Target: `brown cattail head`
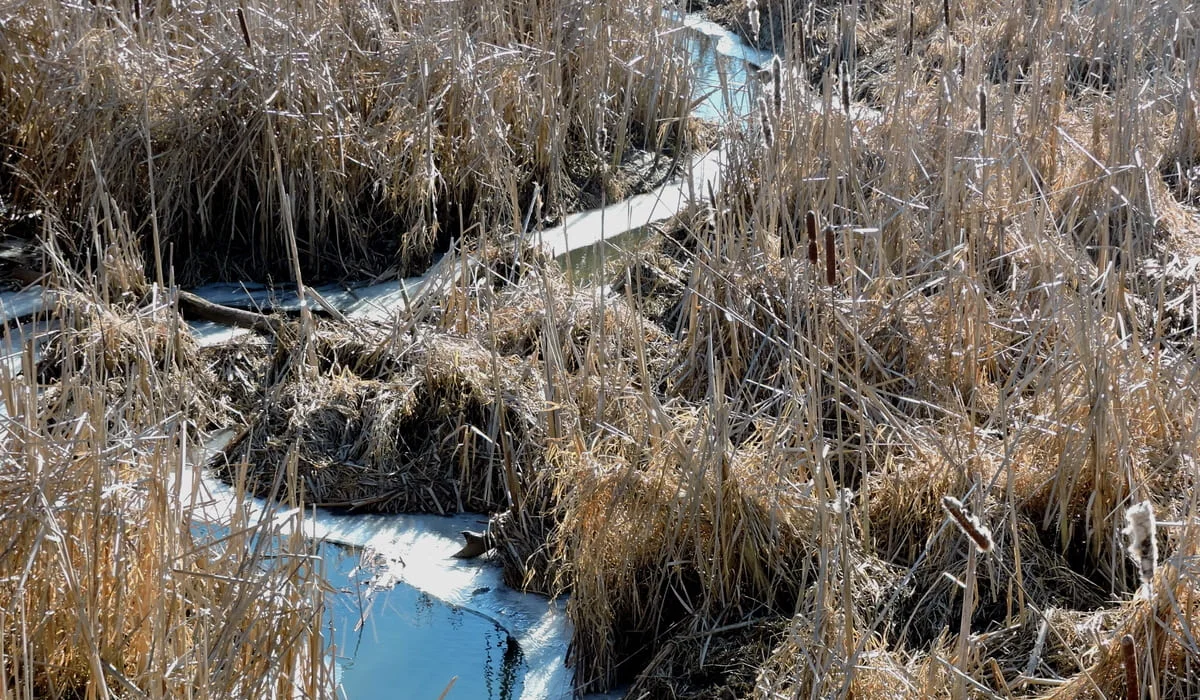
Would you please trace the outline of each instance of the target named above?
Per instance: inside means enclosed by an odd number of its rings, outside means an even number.
[[[842,61],[840,64],[840,85],[842,106],[844,113],[850,114],[850,80],[848,68],[846,62]]]
[[[836,254],[834,232],[832,226],[826,226],[825,231],[826,265],[826,280],[828,285],[835,286],[837,278],[836,269]]]
[[[818,222],[816,211],[809,210],[806,215],[806,228],[808,248],[807,253],[810,264],[816,265],[818,261],[817,232]]]
[[[1148,585],[1153,579],[1158,559],[1155,516],[1152,503],[1147,500],[1129,507],[1125,512],[1126,526],[1123,531],[1128,539],[1128,552],[1132,559],[1138,564],[1140,581]]]
[[[1137,663],[1135,639],[1127,633],[1120,641],[1123,657],[1127,700],[1140,700],[1140,687]]]
[[[951,27],[951,6],[950,4],[951,0],[943,0],[943,9],[944,23],[948,31]]]
[[[981,553],[990,552],[994,545],[990,529],[985,526],[974,516],[968,513],[961,501],[951,496],[944,496],[942,500],[942,506],[960,530],[972,540],[977,550]]]
[[[987,94],[984,86],[980,85],[978,90],[979,110],[979,129],[981,133],[986,133],[987,129]]]
[[[240,6],[236,10],[237,16],[243,37],[243,39],[247,49],[252,49],[252,42],[250,34],[243,10]]]

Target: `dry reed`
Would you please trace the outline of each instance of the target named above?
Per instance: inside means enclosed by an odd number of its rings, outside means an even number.
[[[1196,696],[1196,411],[1200,408],[1195,313],[1200,250],[1196,203],[1185,182],[1200,156],[1191,78],[1199,59],[1183,7],[1164,2],[964,6],[877,2],[844,7],[759,0],[757,39],[784,55],[758,122],[723,131],[724,183],[633,256],[612,256],[605,289],[579,289],[541,256],[517,250],[494,257],[465,248],[452,259],[466,271],[396,328],[379,328],[355,350],[337,351],[347,328],[317,327],[318,378],[307,385],[281,372],[255,393],[270,426],[251,450],[270,477],[282,460],[271,439],[301,437],[323,450],[305,453],[310,476],[339,461],[339,484],[366,460],[370,480],[402,456],[395,429],[416,424],[433,436],[412,463],[442,506],[504,510],[494,529],[512,544],[501,557],[513,580],[570,594],[576,676],[588,691],[630,680],[642,691],[693,697],[731,687],[755,697],[1113,697],[1128,692],[1126,635],[1133,637],[1139,692],[1172,699]],[[528,182],[472,151],[448,154],[453,138],[430,149],[415,137],[404,144],[434,158],[447,182],[438,202],[456,201],[495,173],[509,202],[489,221],[507,226]],[[1138,506],[1134,576],[1121,543],[1122,514],[1136,496],[1183,525],[1161,540],[1144,532],[1148,506]],[[593,153],[619,137],[621,120],[575,108],[585,132],[569,157],[600,173]],[[383,189],[428,200],[429,160],[408,164]],[[257,62],[276,27],[251,10],[245,18]],[[415,5],[398,26],[415,28],[398,46],[449,31],[420,23],[424,5]],[[752,36],[749,3],[732,2],[711,11]],[[447,411],[431,417],[399,399],[410,382]],[[102,289],[147,287],[137,265],[114,269]],[[562,132],[514,133],[515,153],[535,152]],[[307,142],[281,119],[279,141],[302,156]],[[230,25],[226,60],[246,61],[247,46]],[[804,228],[809,259],[779,256]],[[943,500],[972,490],[973,515]],[[942,503],[973,540],[953,537]],[[521,38],[540,41],[542,25],[529,21]],[[450,80],[446,96],[481,94]],[[752,640],[741,657],[726,651],[740,639]],[[773,147],[764,153],[760,134],[769,123]],[[287,168],[300,181],[302,157]]]

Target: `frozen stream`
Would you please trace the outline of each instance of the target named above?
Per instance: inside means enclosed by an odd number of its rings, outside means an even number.
[[[318,509],[302,518],[305,535],[321,542],[329,581],[340,593],[330,598],[338,678],[348,697],[394,697],[395,688],[405,688],[405,697],[436,699],[453,677],[457,679],[447,698],[514,700],[518,698],[573,698],[572,675],[564,662],[571,633],[563,602],[521,593],[504,585],[500,568],[485,560],[462,560],[451,557],[462,546],[461,530],[482,530],[487,518],[477,515],[342,515]],[[233,434],[229,431],[214,436],[202,453],[173,480],[179,502],[201,526],[225,527],[237,506],[231,486],[195,468],[224,448]],[[271,516],[285,530],[295,514],[274,512],[262,499],[247,498],[248,517],[252,522]],[[356,571],[362,558],[371,561]]]
[[[305,535],[319,541],[327,576],[338,592],[329,602],[339,683],[349,698],[388,697],[438,698],[452,678],[457,679],[445,698],[552,699],[574,697],[573,674],[564,662],[572,632],[563,602],[517,592],[504,586],[499,567],[485,560],[459,560],[450,556],[462,546],[461,530],[484,530],[486,518],[478,515],[344,515],[318,511],[304,516]],[[636,236],[649,224],[674,216],[720,183],[722,152],[716,150],[696,156],[683,176],[654,190],[601,209],[568,216],[559,226],[526,234],[570,266],[625,236]],[[690,16],[682,18],[696,68],[696,115],[711,120],[745,117],[754,105],[752,66],[766,64],[771,58],[713,23]],[[408,305],[431,287],[452,280],[454,271],[439,263],[422,276],[362,287],[325,286],[314,289],[324,301],[349,318],[388,322],[406,314]],[[5,323],[0,345],[0,377],[20,374],[28,347],[35,353],[50,328],[46,320],[22,325],[14,322],[54,306],[50,293],[38,286],[0,295],[0,319]],[[226,527],[235,506],[229,486],[189,465],[174,477],[180,506],[192,509],[198,529]],[[211,284],[192,291],[212,302],[245,309],[286,310],[299,308],[294,287],[275,289],[249,284]],[[205,322],[190,322],[190,330],[202,345],[220,345],[251,331]],[[227,433],[212,440],[193,464],[202,464],[230,438]],[[285,519],[260,500],[247,501],[255,516]],[[359,566],[368,554],[373,566]]]

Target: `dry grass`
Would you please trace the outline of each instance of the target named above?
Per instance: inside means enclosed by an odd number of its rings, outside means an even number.
[[[0,137],[8,164],[1,195],[20,206],[57,215],[63,247],[76,257],[86,255],[92,237],[81,224],[105,191],[141,236],[149,270],[166,275],[173,260],[179,281],[290,275],[290,237],[294,235],[306,277],[338,277],[366,273],[419,271],[449,238],[519,231],[539,185],[544,216],[553,217],[578,206],[582,189],[596,188],[607,165],[616,166],[635,149],[684,148],[688,94],[685,59],[658,2],[477,2],[314,2],[254,2],[221,9],[206,3],[22,3],[6,7],[0,38],[0,110],[6,123]]]
[[[507,507],[506,469],[512,468],[516,474],[537,470],[544,438],[534,412],[542,393],[537,375],[518,358],[494,356],[474,342],[427,329],[368,358],[343,344],[345,329],[320,329],[316,338],[322,363],[321,374],[315,378],[298,371],[286,371],[274,379],[259,377],[271,388],[249,406],[243,441],[226,451],[236,462],[219,466],[232,477],[245,459],[247,489],[264,496],[271,492],[277,473],[294,469],[304,502],[326,507],[385,512],[489,512]],[[276,348],[287,357],[300,354],[293,348]]]
[[[763,664],[754,696],[788,696],[1112,696],[1124,692],[1119,646],[1123,618],[1140,618],[1141,693],[1184,698],[1195,692],[1188,671],[1200,661],[1192,630],[1195,577],[1188,572],[1189,528],[1170,541],[1176,568],[1156,579],[1157,618],[1129,600],[1140,588],[1121,533],[1126,507],[1149,497],[1162,518],[1192,521],[1197,404],[1195,324],[1181,309],[1196,302],[1197,274],[1181,261],[1195,259],[1200,217],[1180,175],[1195,158],[1194,96],[1187,78],[1196,59],[1190,36],[1174,31],[1175,6],[1113,3],[1069,9],[1044,6],[956,7],[950,33],[933,16],[941,7],[918,7],[909,51],[907,6],[863,5],[857,19],[817,6],[806,52],[824,62],[784,73],[780,113],[756,117],[727,139],[726,186],[654,254],[641,253],[613,277],[675,342],[653,354],[667,357],[667,373],[624,382],[612,366],[602,380],[639,404],[621,423],[583,431],[551,462],[562,471],[561,580],[571,589],[580,671],[601,686],[644,670],[657,684],[679,636],[790,617],[791,624],[768,661],[752,650],[740,663]],[[943,496],[962,498],[996,536],[992,552],[977,555],[939,507]],[[887,110],[883,121],[843,115],[838,52],[858,45],[846,79],[852,97]],[[678,694],[721,687],[724,671],[701,656],[679,672]],[[818,266],[806,262],[804,212],[811,209],[833,230],[834,251],[820,235]],[[844,517],[812,517],[841,487],[853,492],[855,507]],[[742,466],[749,457],[771,465],[769,487]],[[811,483],[828,498],[797,503],[798,485]],[[795,36],[783,36],[789,66],[802,52]],[[780,240],[798,241],[796,256],[779,258]],[[829,287],[824,263],[832,251],[837,283]],[[739,488],[717,487],[722,473]],[[981,122],[981,87],[989,109]]]
[[[238,508],[227,528],[200,530],[193,521],[188,473],[182,466],[197,449],[206,423],[218,414],[209,402],[212,378],[198,365],[187,335],[179,335],[180,319],[167,304],[111,305],[81,291],[61,295],[55,315],[64,323],[47,352],[53,373],[36,371],[30,354],[22,377],[3,377],[0,394],[6,411],[0,437],[0,499],[6,511],[0,527],[5,576],[0,585],[0,690],[5,697],[161,697],[330,696],[332,685],[320,633],[323,593],[307,542],[280,529],[297,525],[298,514],[264,525],[254,524]]]
[[[789,19],[759,29],[785,56],[778,106],[724,132],[725,184],[634,255],[614,260],[608,290],[580,289],[541,255],[492,239],[461,247],[452,258],[453,282],[392,328],[303,327],[249,364],[258,387],[225,402],[253,416],[249,469],[269,484],[283,467],[303,465],[305,499],[323,493],[344,506],[384,488],[391,498],[358,505],[390,508],[502,510],[491,528],[511,581],[569,593],[577,678],[589,690],[631,680],[633,697],[1128,697],[1121,638],[1132,636],[1139,672],[1134,697],[1184,698],[1196,696],[1196,461],[1200,391],[1196,318],[1200,227],[1193,171],[1200,157],[1194,80],[1198,61],[1190,6],[1164,3],[856,5],[761,3],[760,17]],[[450,168],[474,153],[468,144],[452,155],[433,148],[443,178],[436,202],[481,206],[494,173],[498,207],[479,220],[510,231],[531,181],[552,182],[508,160]],[[1149,500],[1160,522],[1158,572],[1143,586],[1122,534],[1127,507]],[[632,114],[671,102],[664,94],[615,113],[617,125],[578,107],[566,123],[615,137],[621,124],[677,124]],[[419,23],[459,5],[444,2],[397,17],[398,51],[453,30]],[[946,496],[956,498],[993,534],[992,548],[979,551],[941,509]],[[267,174],[287,190],[311,171],[302,137],[280,131],[290,175]],[[381,191],[431,198],[415,165]],[[530,44],[558,34],[509,12],[488,31],[522,25]],[[554,145],[564,173],[592,140]],[[671,62],[629,84],[668,87]],[[817,260],[808,260],[806,212],[818,219]],[[505,132],[525,149],[559,132]],[[134,264],[96,288],[134,288]],[[738,0],[713,12],[749,17],[749,6]],[[585,46],[597,25],[568,20]],[[154,324],[121,315],[133,338]],[[305,192],[358,192],[353,176],[343,184]],[[429,134],[425,115],[407,133]],[[268,31],[252,11],[250,29]]]

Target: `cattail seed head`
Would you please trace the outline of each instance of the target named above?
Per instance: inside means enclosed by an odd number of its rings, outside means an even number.
[[[817,215],[813,210],[809,210],[806,215],[806,227],[808,248],[807,253],[809,261],[812,265],[816,265],[818,261],[817,227],[818,227]]]
[[[1128,554],[1138,564],[1140,580],[1148,585],[1152,580],[1157,566],[1158,555],[1156,533],[1156,522],[1152,503],[1147,500],[1129,507],[1125,512],[1126,526],[1123,531],[1128,540]]]
[[[749,0],[748,3],[750,28],[754,38],[755,43],[758,43],[760,34],[761,19],[759,10],[757,0]]]
[[[979,108],[979,129],[981,133],[986,133],[987,129],[987,94],[983,85],[980,85],[978,92]]]
[[[777,118],[781,115],[782,107],[782,63],[778,55],[774,55],[771,65],[772,81],[772,91],[774,114]]]
[[[768,110],[765,98],[759,96],[758,101],[759,113],[764,141],[768,147],[774,147],[774,138],[773,129],[771,123],[771,115]]]
[[[914,45],[915,23],[913,11],[910,6],[909,16],[907,40],[905,54],[911,56],[913,53]]]
[[[1123,656],[1123,664],[1125,673],[1126,689],[1126,697],[1130,700],[1138,700],[1140,696],[1140,687],[1138,671],[1135,640],[1131,635],[1127,634],[1121,638],[1120,643]]]
[[[841,100],[844,113],[849,114],[851,98],[850,91],[850,78],[848,68],[846,63],[843,60],[840,64],[840,76]]]
[[[944,23],[948,31],[951,27],[951,9],[950,0],[943,0],[943,7]]]
[[[837,279],[835,238],[833,227],[827,226],[825,230],[826,266],[826,280],[828,285],[835,286]]]
[[[990,552],[994,545],[990,529],[983,525],[978,518],[968,513],[961,501],[951,496],[944,496],[942,500],[943,508],[963,533],[970,538],[979,552],[984,553]]]
[[[253,49],[253,45],[244,12],[242,8],[238,7],[236,10],[236,14],[238,19],[244,42],[247,49]]]

